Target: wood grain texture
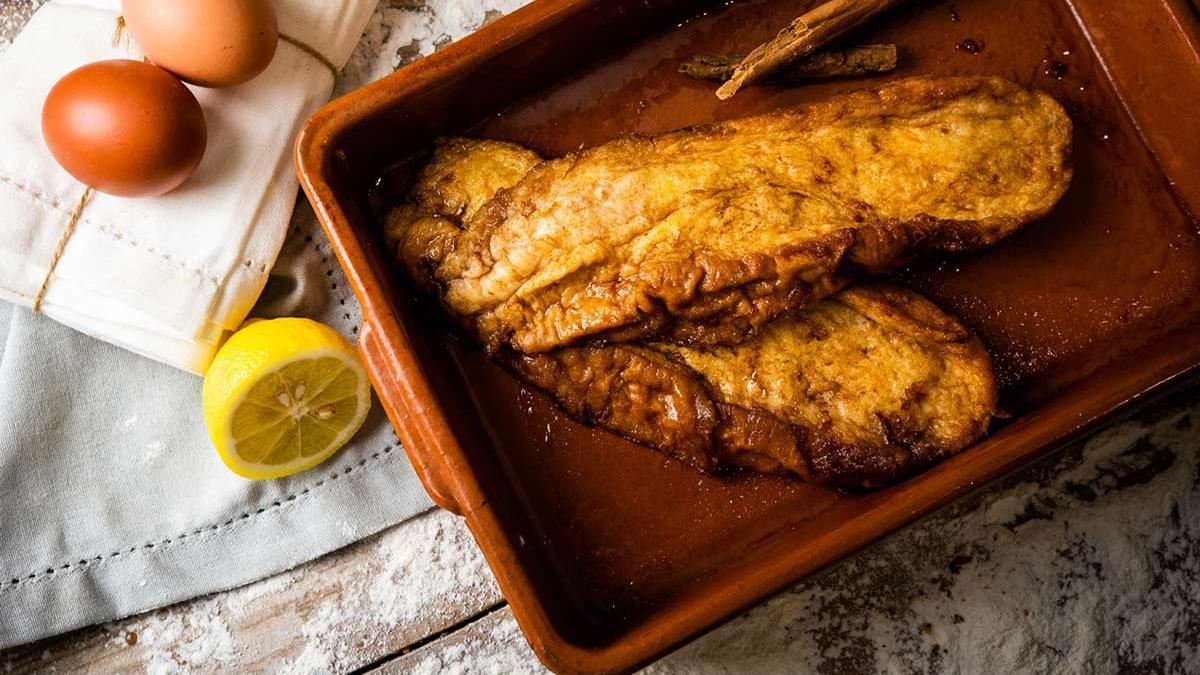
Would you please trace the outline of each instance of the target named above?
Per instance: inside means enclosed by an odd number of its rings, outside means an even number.
[[[385,663],[370,672],[379,675],[434,675],[451,672],[486,672],[490,663],[492,672],[550,673],[538,660],[522,636],[510,607],[504,606],[482,616],[472,623],[453,633]]]
[[[344,672],[365,666],[503,603],[501,595],[461,519],[435,509],[382,533],[287,573],[236,589],[0,653],[0,673],[35,673],[53,668],[61,672],[273,672],[285,667],[303,673]]]

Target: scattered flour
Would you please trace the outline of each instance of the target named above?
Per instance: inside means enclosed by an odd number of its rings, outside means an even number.
[[[436,510],[354,546],[361,550],[347,552],[229,591],[97,627],[107,651],[127,650],[147,674],[238,672],[261,667],[268,654],[279,653],[282,662],[272,664],[271,672],[310,674],[350,671],[380,659],[459,620],[463,615],[501,604],[500,591],[462,519]],[[41,662],[63,657],[58,650],[67,643],[56,643],[49,649],[39,648]],[[10,671],[20,660],[20,649],[3,654],[3,670]],[[338,555],[346,555],[355,561],[351,567],[338,567]],[[262,640],[271,635],[276,642],[268,646]]]
[[[296,580],[298,574],[294,571],[288,571],[247,585],[231,591],[225,595],[225,606],[233,618],[237,619],[245,616],[254,609],[257,602],[264,597],[275,596],[292,587]]]
[[[290,673],[315,673],[347,670],[389,653],[389,643],[382,641],[362,643],[362,636],[396,636],[409,632],[452,623],[461,615],[454,607],[468,606],[483,607],[499,601],[500,595],[491,573],[462,521],[446,513],[437,513],[408,522],[406,526],[386,532],[374,542],[374,564],[369,572],[344,579],[340,592],[325,596],[305,616],[301,631],[305,639],[304,651],[286,668]],[[424,633],[413,633],[411,640],[419,639]]]
[[[219,596],[210,596],[181,607],[160,610],[137,622],[137,642],[142,648],[142,664],[146,672],[152,675],[202,670],[211,671],[236,664],[239,652],[229,626],[222,615],[222,603]],[[120,630],[113,636],[114,641],[124,641],[128,631]]]
[[[151,464],[155,462],[160,458],[165,447],[165,444],[159,440],[153,440],[146,445],[146,450],[143,454],[142,461],[145,464]]]
[[[307,640],[299,656],[293,661],[286,664],[278,671],[279,675],[299,675],[313,673],[331,672],[330,665],[334,660],[331,654],[319,641]]]
[[[382,0],[367,26],[363,36],[335,85],[335,95],[347,92],[392,73],[398,68],[472,32],[486,23],[527,3],[527,0]]]
[[[427,646],[401,658],[384,669],[387,674],[428,675],[506,675],[518,673],[547,672],[535,659],[509,610],[505,608],[484,617],[461,633],[450,637],[439,643]]]
[[[402,625],[415,620],[420,611],[428,621],[427,609],[440,599],[458,592],[470,597],[498,596],[499,590],[481,554],[465,526],[459,520],[422,519],[417,527],[410,530],[401,537],[384,537],[380,539],[378,553],[382,566],[381,573],[370,582],[368,594],[379,621],[388,625]],[[448,616],[435,616],[436,619],[452,618]]]

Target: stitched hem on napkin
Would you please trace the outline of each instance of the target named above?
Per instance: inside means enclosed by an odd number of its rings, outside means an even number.
[[[119,618],[213,592],[227,590],[289,569],[428,510],[431,504],[422,490],[397,491],[397,485],[416,485],[413,470],[400,446],[393,444],[329,473],[312,472],[320,477],[288,494],[247,510],[227,520],[119,550],[83,555],[71,561],[56,561],[21,578],[0,580],[0,650],[102,621]]]

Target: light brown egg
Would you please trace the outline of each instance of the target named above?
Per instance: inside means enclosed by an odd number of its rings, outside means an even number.
[[[140,61],[110,60],[87,64],[63,76],[49,92],[42,108],[42,129],[45,142],[58,163],[80,182],[111,195],[133,197],[161,195],[182,184],[195,170],[204,155],[207,139],[207,128],[201,107],[192,93],[178,79],[157,66]]]
[[[278,38],[277,17],[272,0],[122,0],[122,11],[128,32],[149,59],[187,82],[206,87],[232,86],[248,81],[266,69],[275,54]]]

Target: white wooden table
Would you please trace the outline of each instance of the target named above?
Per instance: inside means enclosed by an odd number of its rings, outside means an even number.
[[[738,618],[651,667],[651,671],[675,673],[882,672],[1200,672],[1200,566],[1200,387],[1154,405],[1087,442],[924,520]],[[237,589],[0,653],[0,672],[470,672],[540,672],[475,544],[458,518],[436,509],[295,570]],[[339,86],[342,91],[358,86],[518,5],[520,0],[385,0]],[[0,0],[0,48],[24,23],[37,0]]]

